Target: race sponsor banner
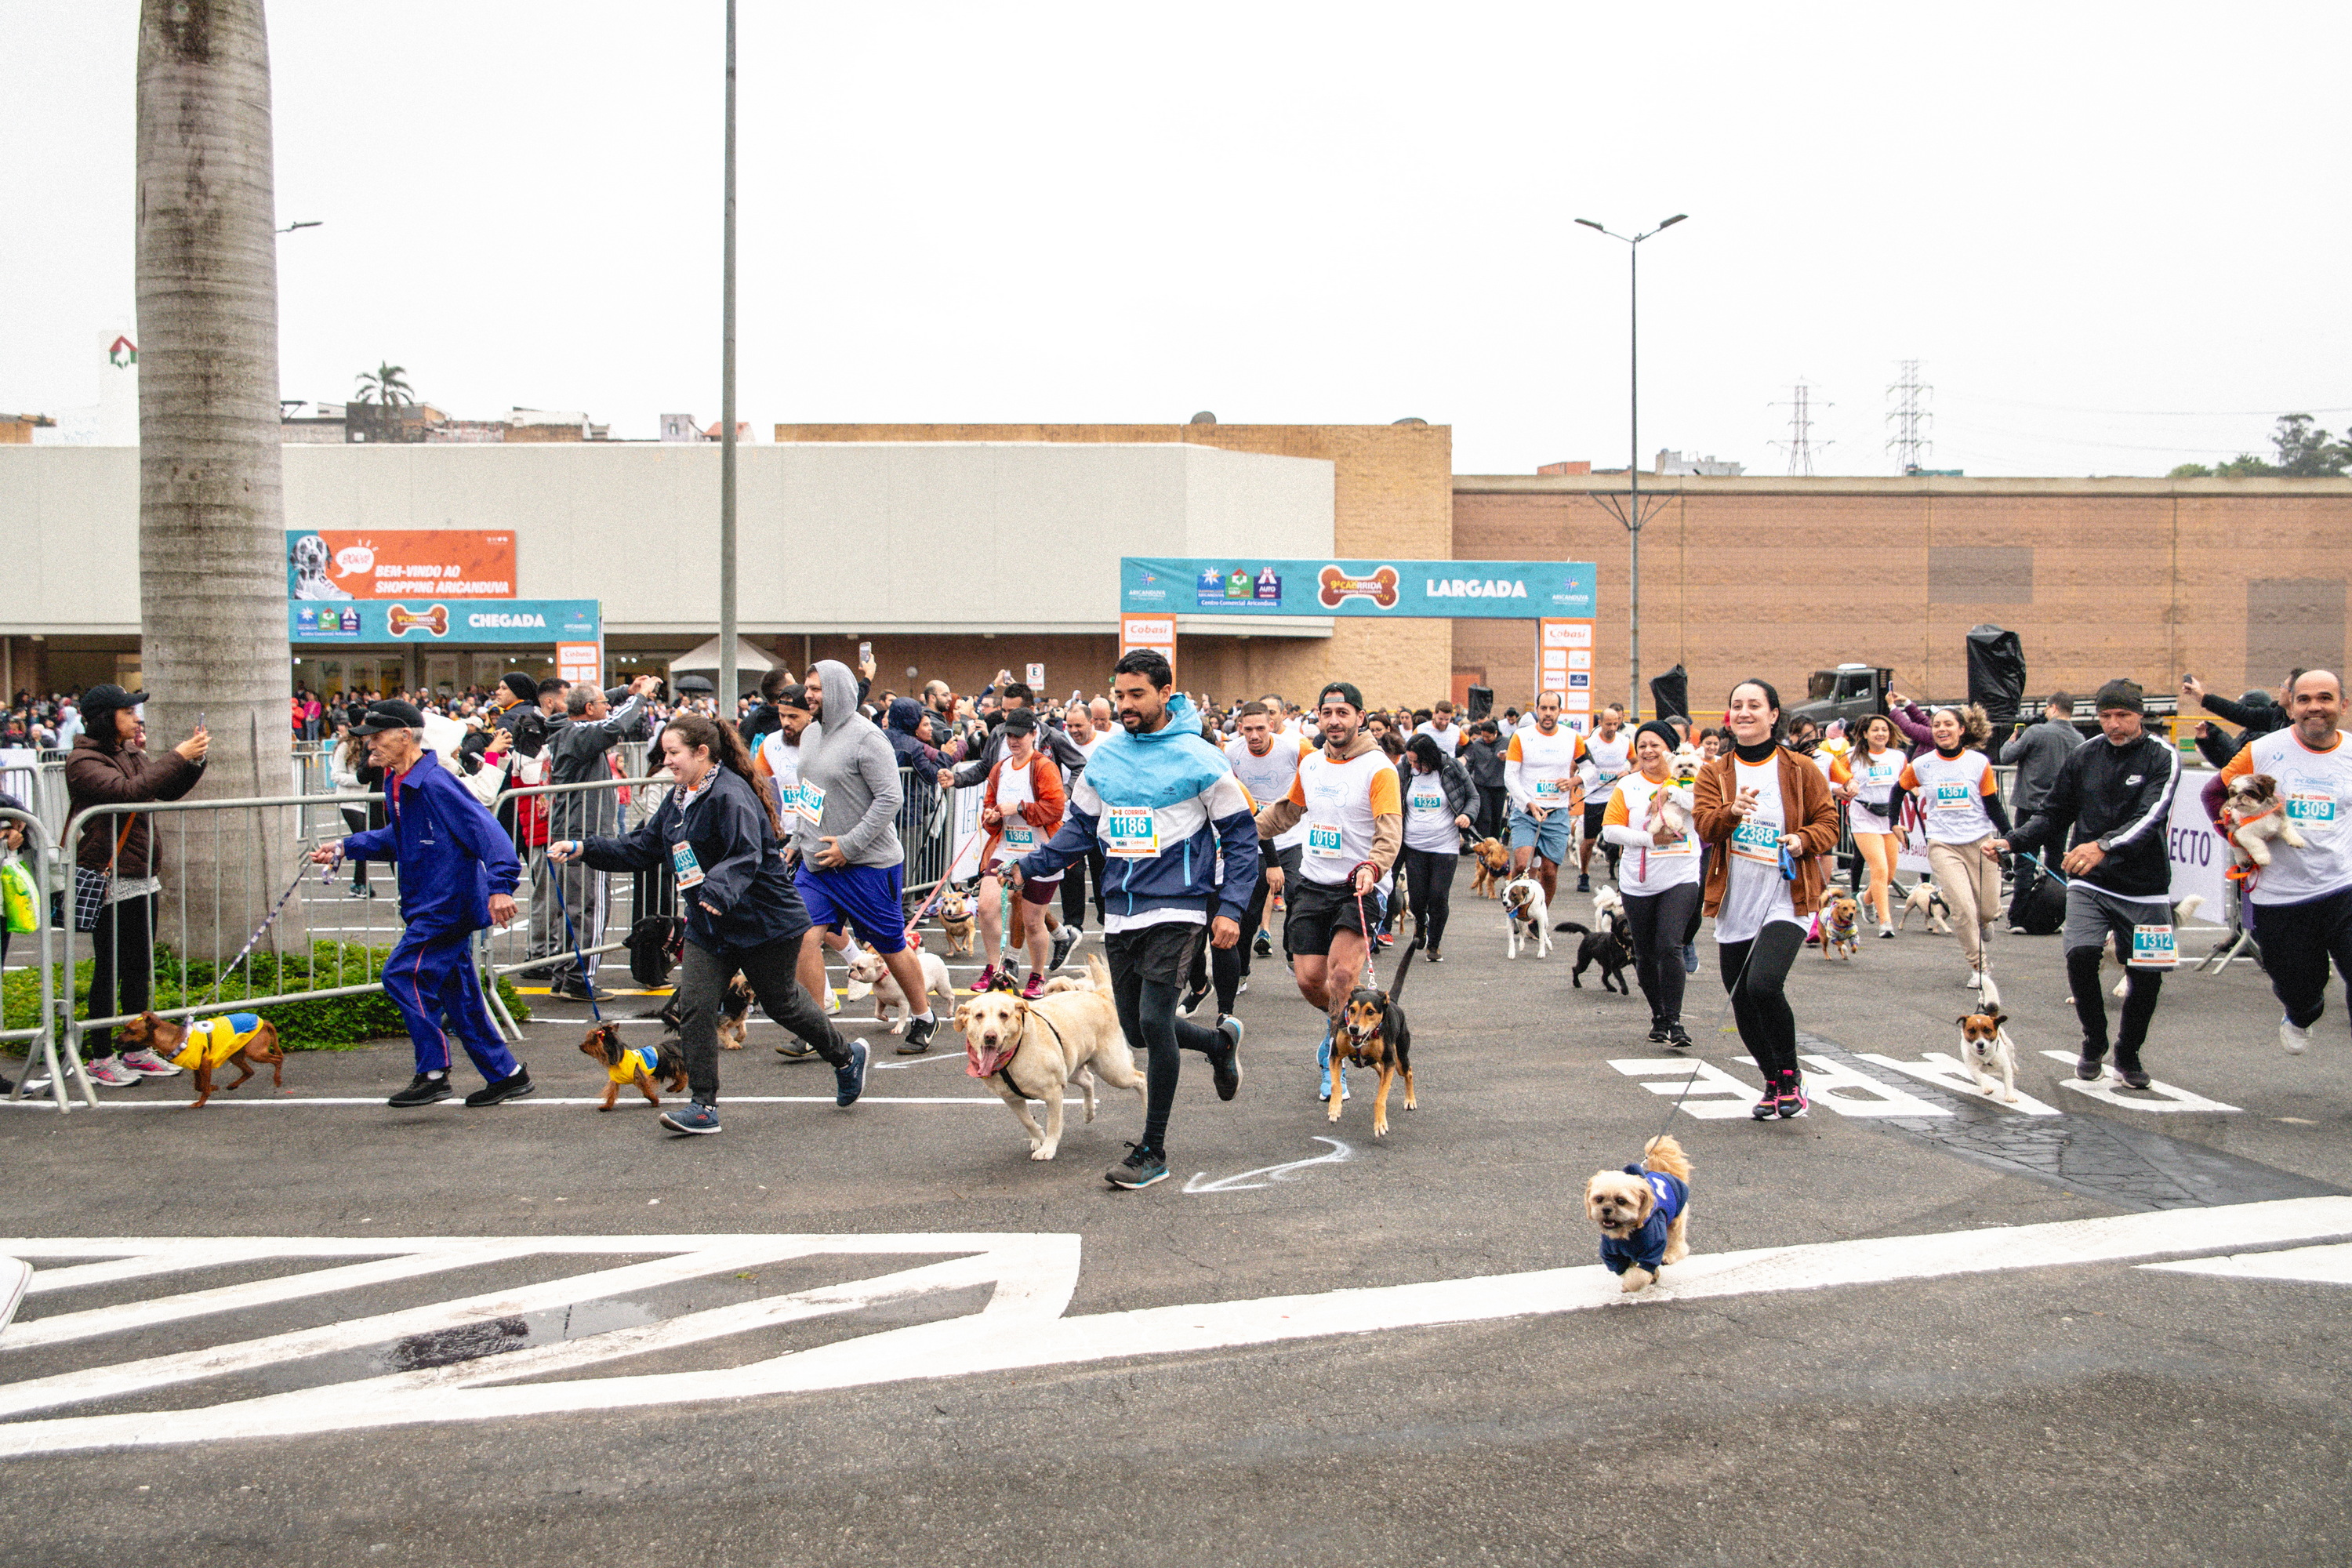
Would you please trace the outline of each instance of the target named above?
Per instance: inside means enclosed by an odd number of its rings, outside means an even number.
[[[1129,614],[1506,619],[1587,618],[1594,615],[1596,570],[1591,563],[1545,562],[1128,557],[1121,560],[1121,612]]]
[[[446,599],[514,598],[516,592],[516,541],[510,531],[419,530],[380,531],[287,530],[289,598],[300,603],[411,599],[422,595]]]
[[[1120,620],[1120,655],[1140,648],[1146,648],[1160,652],[1174,668],[1176,652],[1175,623],[1172,615],[1121,614]]]
[[[511,600],[491,603],[417,595],[390,601],[354,601],[340,604],[294,603],[288,605],[289,637],[299,643],[397,644],[402,643],[524,643],[548,645],[598,642],[601,638],[601,605],[597,600]]]
[[[1543,617],[1538,622],[1536,695],[1549,691],[1560,695],[1564,724],[1580,732],[1590,732],[1591,723],[1591,668],[1594,630],[1593,622],[1588,618]]]
[[[562,642],[557,645],[555,658],[557,678],[571,683],[602,684],[603,661],[601,644],[592,642]]]

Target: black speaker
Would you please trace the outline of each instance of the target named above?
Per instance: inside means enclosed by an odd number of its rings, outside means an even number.
[[[1493,710],[1494,693],[1492,688],[1481,685],[1471,685],[1466,689],[1466,721],[1475,721],[1487,716]]]
[[[1682,664],[1678,664],[1648,682],[1659,719],[1672,717],[1689,719],[1687,674]]]
[[[1966,653],[1969,681],[1969,700],[1981,706],[1996,728],[2011,725],[2018,720],[2024,689],[2026,668],[2018,634],[1990,624],[1977,626],[1967,634]]]

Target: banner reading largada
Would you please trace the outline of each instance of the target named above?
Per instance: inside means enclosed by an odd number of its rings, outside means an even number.
[[[1425,560],[1272,560],[1261,558],[1122,558],[1120,612],[1130,615],[1341,616],[1417,618],[1589,619],[1595,614],[1595,566],[1583,563]]]
[[[294,601],[385,600],[426,595],[460,599],[512,598],[516,594],[516,545],[513,532],[448,530],[326,531],[288,530],[288,595]]]

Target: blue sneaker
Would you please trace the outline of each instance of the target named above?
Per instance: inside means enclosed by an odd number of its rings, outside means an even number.
[[[1331,1090],[1331,1062],[1333,1044],[1331,1036],[1327,1032],[1318,1047],[1318,1066],[1321,1070],[1318,1096],[1318,1100],[1328,1101]],[[1344,1067],[1340,1074],[1340,1095],[1343,1104],[1350,1096]]]
[[[1683,943],[1682,952],[1682,960],[1686,974],[1696,974],[1698,967],[1698,960],[1695,942]]]
[[[863,1039],[848,1041],[849,1060],[835,1067],[837,1107],[845,1108],[855,1103],[861,1096],[865,1087],[869,1051],[867,1044]]]
[[[664,1111],[658,1119],[662,1126],[682,1134],[715,1134],[721,1131],[715,1107],[690,1100],[682,1109]]]

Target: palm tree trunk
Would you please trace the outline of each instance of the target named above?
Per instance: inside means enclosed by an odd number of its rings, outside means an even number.
[[[141,336],[141,584],[143,674],[151,748],[184,740],[202,713],[213,735],[206,777],[193,798],[280,796],[290,793],[290,665],[285,578],[278,371],[272,130],[267,37],[261,0],[142,0],[137,57],[137,301]],[[296,827],[292,812],[163,815],[164,942],[192,958],[233,954],[293,872]]]

